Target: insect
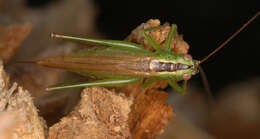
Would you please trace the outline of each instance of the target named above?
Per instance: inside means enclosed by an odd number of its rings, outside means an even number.
[[[165,49],[162,49],[158,43],[145,33],[159,28],[161,27],[155,27],[144,29],[140,32],[143,36],[156,51],[152,52],[145,49],[141,45],[131,42],[112,40],[104,40],[88,38],[81,38],[56,34],[52,33],[52,38],[57,39],[87,43],[93,43],[105,46],[91,49],[83,50],[67,55],[50,57],[36,61],[37,64],[47,67],[65,69],[74,72],[89,76],[90,75],[98,78],[101,80],[92,81],[84,83],[76,84],[55,86],[47,88],[48,91],[70,88],[101,86],[113,86],[131,84],[140,81],[145,78],[151,79],[143,84],[144,88],[157,80],[167,80],[170,86],[180,93],[184,95],[187,87],[187,82],[191,77],[199,72],[199,65],[206,61],[210,57],[217,52],[258,16],[260,12],[259,12],[253,17],[230,37],[216,49],[203,59],[201,61],[192,59],[191,55],[187,54],[178,54],[170,50],[171,40],[176,37],[177,31],[177,25],[173,24],[167,37],[165,43]],[[182,86],[176,82],[180,81],[183,80]]]

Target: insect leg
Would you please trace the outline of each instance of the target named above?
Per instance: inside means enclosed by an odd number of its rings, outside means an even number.
[[[148,35],[145,33],[145,32],[157,29],[161,28],[161,26],[157,26],[159,27],[154,27],[141,30],[141,33],[143,36],[148,42],[157,52],[161,52],[162,50],[160,47],[160,45]]]
[[[171,51],[170,47],[172,39],[172,38],[177,36],[178,35],[177,30],[177,25],[176,24],[172,24],[170,32],[168,34],[165,45],[166,46],[165,50],[167,51]]]
[[[168,78],[168,82],[171,87],[175,89],[175,90],[183,95],[185,95],[187,87],[187,80],[184,80],[183,85],[183,87],[181,87],[178,83],[174,81],[170,78],[169,80]]]
[[[51,37],[54,39],[58,39],[62,40],[73,41],[85,43],[87,42],[88,43],[93,43],[107,46],[120,48],[124,49],[140,51],[144,51],[145,49],[140,45],[135,43],[123,41],[117,40],[105,40],[89,38],[82,38],[69,36],[61,35],[53,33],[52,32]]]
[[[47,88],[47,91],[51,91],[63,89],[74,88],[88,87],[99,86],[111,86],[122,85],[126,85],[128,84],[137,82],[141,80],[141,78],[131,78],[127,79],[106,79],[94,81],[89,82],[85,83],[75,84],[70,85],[56,86]]]
[[[152,78],[150,79],[143,84],[142,83],[142,88],[146,88],[147,87],[154,82],[158,80],[157,78]]]

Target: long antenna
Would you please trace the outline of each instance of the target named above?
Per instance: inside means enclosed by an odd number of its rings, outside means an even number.
[[[201,78],[202,76],[202,81],[204,88],[207,93],[208,100],[210,101],[214,100],[213,97],[213,95],[211,94],[213,94],[210,88],[210,87],[206,74],[201,66],[199,65],[198,67],[200,72]]]
[[[222,48],[230,41],[236,36],[249,24],[259,16],[260,12],[260,11],[258,12],[248,21],[240,28],[232,35],[224,42],[217,48],[207,56],[201,60],[199,64],[203,63],[204,62],[218,51]]]

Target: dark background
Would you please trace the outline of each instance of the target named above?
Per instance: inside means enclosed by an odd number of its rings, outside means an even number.
[[[184,34],[184,40],[190,44],[191,48],[189,52],[194,58],[200,60],[206,56],[240,27],[259,10],[260,0],[254,0],[241,1],[235,0],[164,0],[158,1],[144,0],[120,0],[106,0],[100,1],[96,0],[95,2],[99,12],[97,24],[99,31],[104,34],[107,38],[112,39],[122,40],[137,26],[149,19],[160,19],[162,23],[165,22],[175,23],[178,25],[179,33]],[[245,81],[259,77],[260,73],[260,53],[259,38],[260,34],[259,25],[259,18],[258,18],[236,37],[223,49],[202,65],[206,73],[213,91],[216,92],[233,82]],[[27,0],[27,4],[33,8],[44,6],[58,0]],[[191,79],[200,83],[201,78],[197,75]]]

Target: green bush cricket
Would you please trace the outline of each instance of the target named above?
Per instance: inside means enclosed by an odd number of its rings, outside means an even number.
[[[180,93],[184,95],[187,87],[187,82],[191,77],[199,72],[199,65],[204,62],[210,57],[222,48],[260,14],[259,12],[253,17],[238,30],[216,49],[202,60],[193,60],[189,54],[178,54],[172,51],[171,50],[170,45],[172,40],[177,34],[177,26],[173,24],[167,37],[165,43],[165,49],[162,49],[159,44],[148,35],[145,32],[150,31],[161,27],[155,27],[144,29],[140,32],[147,41],[156,51],[152,52],[145,49],[141,45],[131,42],[112,40],[104,40],[88,38],[82,38],[60,35],[52,33],[52,38],[87,43],[93,43],[105,46],[99,48],[83,50],[67,55],[50,57],[36,61],[37,64],[48,67],[64,69],[86,75],[94,76],[102,80],[91,81],[84,83],[68,85],[63,85],[47,88],[48,91],[71,88],[99,86],[109,86],[126,85],[140,81],[145,78],[151,79],[142,85],[145,87],[157,80],[167,80],[170,86]],[[181,86],[176,82],[183,80],[183,85]]]

